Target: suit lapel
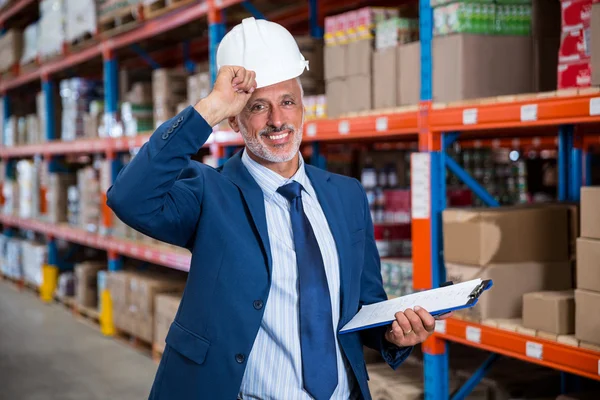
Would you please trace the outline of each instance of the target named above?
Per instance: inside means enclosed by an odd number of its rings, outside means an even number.
[[[272,258],[269,239],[263,193],[259,186],[242,163],[241,158],[242,152],[240,151],[228,160],[223,168],[222,173],[230,179],[235,184],[239,187],[250,212],[255,226],[261,239],[263,251],[266,256],[268,265],[269,277],[271,276],[272,264]]]
[[[351,276],[349,254],[348,250],[350,245],[348,233],[348,228],[342,207],[341,208],[342,200],[339,190],[330,180],[331,174],[325,171],[306,164],[306,172],[316,192],[320,203],[335,241],[339,260],[340,276],[340,291],[341,317],[338,329],[340,329],[345,316],[346,302],[346,294],[348,290]]]

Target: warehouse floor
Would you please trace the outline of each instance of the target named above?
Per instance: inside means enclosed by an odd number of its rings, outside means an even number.
[[[59,305],[45,305],[31,293],[20,293],[10,284],[0,281],[0,398],[14,400],[139,400],[147,397],[157,368],[150,358],[119,342],[102,336],[98,329],[76,320],[66,309]]]

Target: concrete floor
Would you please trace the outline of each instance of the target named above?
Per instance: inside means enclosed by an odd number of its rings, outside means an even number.
[[[45,305],[31,293],[17,291],[11,284],[0,281],[0,399],[13,400],[131,400],[147,399],[157,367],[150,358],[119,342],[102,336],[98,329],[78,321],[61,305]]]

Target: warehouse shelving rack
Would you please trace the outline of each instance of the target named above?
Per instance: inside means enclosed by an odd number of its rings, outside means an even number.
[[[419,0],[421,52],[421,103],[413,107],[377,111],[334,119],[310,121],[305,124],[305,141],[313,142],[316,153],[320,141],[354,141],[368,139],[398,138],[417,142],[419,150],[412,158],[412,177],[414,286],[420,290],[438,286],[444,281],[441,214],[445,206],[445,176],[447,168],[457,175],[490,206],[497,205],[481,186],[445,154],[445,149],[461,136],[466,146],[558,148],[560,200],[579,200],[579,186],[590,183],[590,146],[600,145],[600,90],[595,89],[503,97],[468,103],[440,105],[432,102],[432,73],[431,50],[433,13],[428,0]],[[0,157],[6,160],[37,155],[50,160],[57,155],[103,153],[113,164],[113,180],[120,166],[115,155],[142,146],[149,138],[149,133],[132,138],[113,138],[57,142],[53,122],[53,75],[94,58],[103,57],[106,113],[117,113],[117,50],[203,18],[208,17],[208,43],[199,40],[197,48],[208,49],[212,78],[216,76],[215,59],[216,48],[226,29],[223,10],[239,4],[258,18],[264,17],[251,3],[238,0],[208,0],[142,23],[139,27],[57,60],[43,64],[36,70],[0,82],[0,91],[4,96],[4,118],[10,115],[10,91],[40,79],[48,113],[47,144],[0,148]],[[437,324],[436,333],[424,346],[426,399],[449,399],[447,341],[453,341],[494,353],[452,398],[461,400],[480,381],[499,354],[505,355],[600,381],[600,353],[531,337],[475,323],[452,319]],[[55,225],[3,215],[0,221],[6,227],[16,227],[36,231],[47,236],[49,245],[49,265],[57,265],[55,238],[108,251],[109,270],[122,269],[121,256],[127,256],[182,270],[189,269],[190,257],[188,253],[90,233],[64,225]],[[309,0],[307,6],[280,15],[275,20],[286,26],[309,20],[311,36],[321,37],[323,33],[319,20],[326,14],[368,3],[364,1]],[[239,135],[226,131],[215,131],[207,144],[213,154],[223,159],[231,154],[231,148],[243,144]],[[19,0],[0,12],[0,27],[4,27],[10,19],[37,1]]]

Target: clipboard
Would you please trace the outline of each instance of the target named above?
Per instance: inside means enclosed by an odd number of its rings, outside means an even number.
[[[397,312],[418,306],[422,307],[435,317],[457,310],[470,308],[476,305],[480,296],[494,284],[491,280],[476,279],[456,284],[451,284],[438,288],[419,292],[393,299],[363,306],[355,316],[340,330],[340,334],[350,333],[379,326],[387,325],[393,322]]]

